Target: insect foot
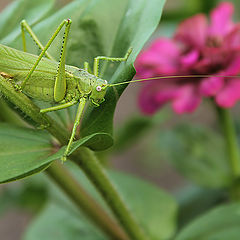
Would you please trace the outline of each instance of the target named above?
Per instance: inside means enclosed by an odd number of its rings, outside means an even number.
[[[62,163],[66,161],[67,160],[67,156],[65,156],[65,153],[61,158]]]

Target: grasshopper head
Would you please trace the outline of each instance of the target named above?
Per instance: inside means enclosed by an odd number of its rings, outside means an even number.
[[[98,79],[97,80],[92,87],[93,87],[90,97],[91,100],[94,105],[98,106],[105,100],[104,97],[105,96],[108,85],[108,82],[106,80]]]

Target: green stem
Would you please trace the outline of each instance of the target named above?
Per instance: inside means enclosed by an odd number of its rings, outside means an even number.
[[[109,216],[102,208],[81,186],[70,174],[63,165],[57,162],[55,162],[45,171],[51,179],[55,182],[75,204],[87,214],[96,224],[96,225],[100,226],[103,231],[114,240],[127,240],[128,238],[125,233]]]
[[[72,161],[73,161],[84,170],[85,174],[90,178],[92,182],[101,194],[123,227],[129,235],[131,239],[136,240],[142,240],[147,239],[142,230],[136,222],[134,218],[131,214],[129,210],[113,184],[110,180],[101,164],[99,162],[95,155],[92,151],[85,147],[81,147],[77,152],[73,153],[72,157]]]
[[[0,99],[0,110],[1,108],[0,116],[0,121],[5,122],[7,122],[15,125],[22,126],[27,126],[27,123],[22,120],[20,116],[11,109],[3,99]]]
[[[231,168],[232,172],[234,178],[238,178],[240,175],[240,157],[239,153],[238,144],[235,127],[230,114],[228,110],[217,106],[217,110],[219,119],[225,138],[229,159],[229,164]]]
[[[110,218],[104,210],[96,203],[70,174],[64,167],[57,163],[53,163],[46,171],[46,172],[58,185],[78,207],[82,210],[106,233],[113,239],[124,240],[128,240],[128,237],[126,235],[116,222]],[[48,131],[51,132],[61,143],[67,142],[68,137],[67,136],[68,132],[63,129],[54,121],[50,118],[39,113],[40,109],[32,103],[32,101],[20,92],[16,92],[12,84],[4,78],[0,77],[0,90],[14,105],[18,107],[39,125],[45,125]],[[6,116],[6,120],[12,122],[12,117]],[[18,123],[18,116],[15,123],[24,126],[20,120]]]
[[[104,199],[109,206],[112,210],[119,222],[128,234],[133,240],[142,240],[147,239],[142,231],[140,227],[132,216],[130,212],[127,208],[124,202],[121,198],[119,194],[110,181],[105,172],[102,166],[100,165],[93,152],[86,148],[80,148],[71,155],[71,160],[78,164],[82,169],[90,180],[101,194]],[[40,110],[27,96],[20,92],[15,89],[13,85],[6,79],[0,76],[0,92],[5,96],[16,106],[24,113],[32,119],[36,123],[41,126],[42,126],[57,139],[62,145],[66,145],[68,141],[69,137],[68,130],[64,129],[51,118],[44,114],[40,114]]]

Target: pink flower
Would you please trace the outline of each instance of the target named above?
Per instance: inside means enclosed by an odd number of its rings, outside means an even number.
[[[140,54],[136,62],[137,78],[146,78],[160,76],[174,75],[178,76],[183,75],[214,75],[214,77],[196,78],[197,77],[187,78],[166,78],[150,81],[145,84],[142,89],[139,96],[139,104],[144,113],[151,114],[155,112],[165,104],[171,101],[173,109],[177,113],[193,112],[199,105],[203,97],[211,97],[215,99],[217,105],[228,108],[233,106],[240,98],[240,78],[224,78],[218,76],[238,75],[240,72],[240,24],[234,24],[231,19],[234,9],[232,4],[227,2],[222,2],[211,12],[209,24],[205,15],[199,14],[187,19],[180,24],[173,39],[163,38],[156,39],[149,48]]]

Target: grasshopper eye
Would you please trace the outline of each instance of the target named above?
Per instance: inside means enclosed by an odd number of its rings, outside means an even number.
[[[99,93],[102,89],[101,86],[97,86],[96,89]]]

